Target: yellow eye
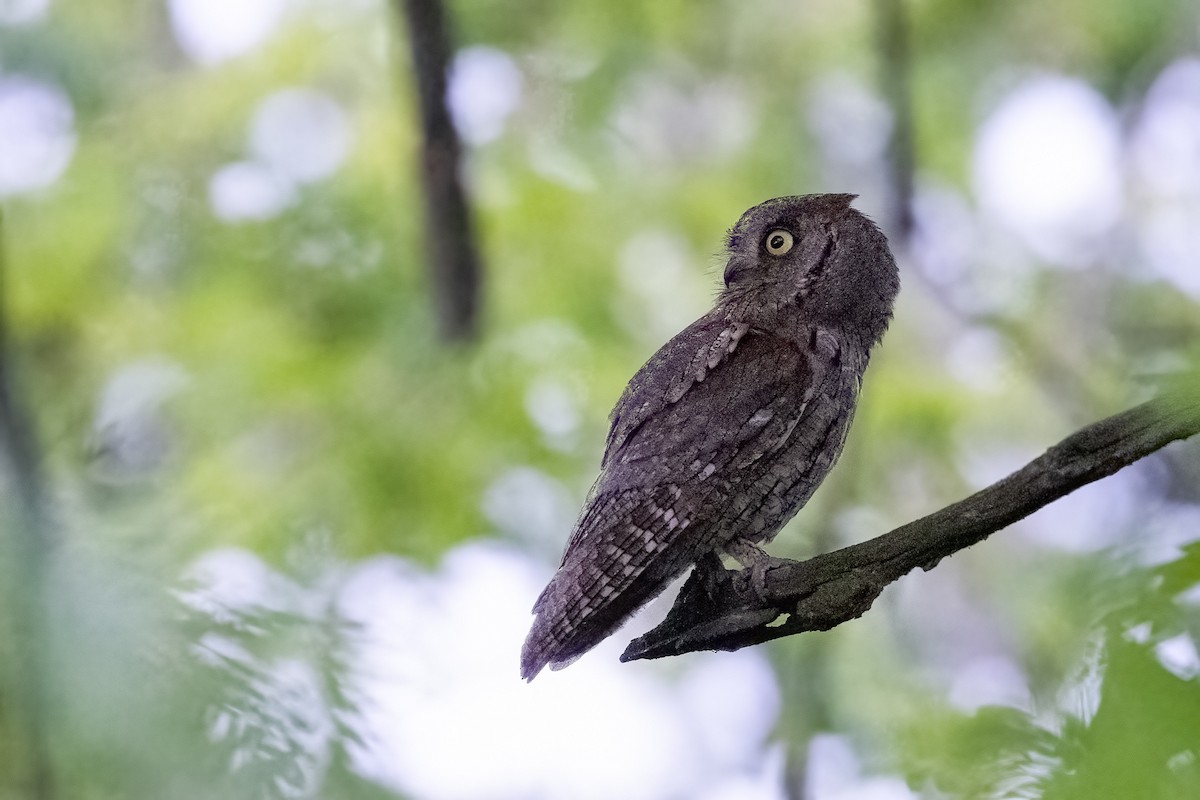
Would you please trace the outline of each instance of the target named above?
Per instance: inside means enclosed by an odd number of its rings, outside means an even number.
[[[765,239],[765,245],[767,252],[774,256],[782,256],[792,249],[794,242],[794,237],[790,232],[780,229],[769,231]]]

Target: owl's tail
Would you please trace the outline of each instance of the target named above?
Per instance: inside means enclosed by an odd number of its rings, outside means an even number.
[[[556,670],[566,667],[617,630],[638,610],[665,589],[667,584],[686,568],[686,563],[670,574],[662,575],[658,569],[646,569],[617,590],[605,593],[603,588],[616,589],[610,584],[581,582],[568,561],[558,572],[536,601],[533,610],[536,616],[521,652],[521,676],[529,682],[546,666]]]
[[[555,585],[554,581],[541,593],[532,611],[537,615],[523,645],[521,655],[521,677],[529,682],[548,665],[553,671],[567,666],[593,647],[620,624],[619,622],[603,634],[590,637],[586,642],[581,641],[578,635],[570,636],[570,625],[561,609],[563,604],[551,599]]]

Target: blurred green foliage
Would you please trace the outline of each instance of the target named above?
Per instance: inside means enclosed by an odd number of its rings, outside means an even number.
[[[0,29],[0,75],[23,74],[59,84],[73,102],[77,143],[68,171],[49,189],[5,200],[10,325],[21,390],[35,413],[64,544],[55,556],[50,611],[51,756],[64,798],[285,796],[319,772],[319,797],[392,796],[349,770],[354,701],[339,694],[343,629],[335,619],[239,618],[216,622],[175,598],[186,564],[215,546],[247,547],[276,565],[290,565],[317,532],[332,561],[392,552],[429,566],[461,541],[499,533],[480,505],[488,485],[514,466],[537,468],[581,498],[597,464],[607,412],[629,375],[716,288],[722,233],[746,207],[774,195],[859,188],[829,184],[812,118],[811,87],[833,73],[870,89],[879,70],[871,2],[684,2],[454,3],[460,45],[504,49],[523,71],[523,99],[501,138],[471,150],[467,166],[486,264],[484,337],[472,347],[448,348],[436,341],[422,253],[411,78],[390,11],[381,4],[298,3],[262,49],[208,68],[193,65],[173,40],[165,3],[58,2],[44,24]],[[1170,672],[1154,648],[1180,635],[1200,636],[1196,605],[1178,601],[1200,583],[1200,550],[1193,544],[1158,562],[1140,559],[1133,544],[1077,553],[1040,546],[1012,531],[894,588],[867,618],[837,631],[780,642],[771,651],[785,696],[779,734],[799,775],[809,735],[824,730],[848,735],[873,770],[897,772],[926,797],[1173,798],[1200,796],[1200,687],[1195,676]],[[879,533],[980,486],[973,462],[1013,466],[1079,425],[1142,399],[1167,370],[1200,362],[1198,303],[1166,280],[1143,280],[1117,252],[1087,273],[1038,265],[1019,306],[986,315],[961,310],[906,259],[904,299],[871,373],[845,460],[775,551],[792,556]],[[1120,108],[1135,108],[1160,69],[1197,44],[1196,7],[1185,0],[1018,3],[911,2],[918,179],[968,194],[974,133],[998,94],[1018,77],[1046,70],[1084,77]],[[271,219],[223,222],[208,199],[214,172],[247,156],[248,130],[260,100],[289,86],[313,86],[335,98],[350,119],[353,148],[335,177],[298,187],[294,202]],[[185,384],[153,412],[168,438],[152,469],[130,472],[107,458],[97,413],[106,387],[124,367],[149,361],[177,368]],[[664,113],[655,101],[678,95],[685,106],[718,84],[738,99],[747,131],[735,145],[654,150],[620,124],[621,114]],[[954,642],[977,635],[1013,654],[1029,680],[1028,703],[966,711],[947,700]],[[300,703],[317,716],[279,725],[255,667],[267,659],[196,655],[215,633],[253,654],[318,653],[326,694]],[[1118,541],[1137,542],[1165,510],[1200,503],[1194,443],[1139,469]],[[19,703],[25,642],[15,619],[29,598],[0,611],[0,765],[30,763]],[[643,291],[626,261],[638,234],[665,235],[686,266]],[[534,387],[548,384],[571,399],[580,422],[565,439],[538,425]],[[987,344],[992,374],[973,382],[954,370],[950,346],[968,334]],[[313,763],[303,744],[271,736],[330,723],[340,744]],[[26,772],[0,766],[0,798],[23,797]],[[18,588],[22,566],[6,545],[5,586]],[[1063,694],[1082,684],[1087,710],[1062,709]],[[6,481],[3,535],[17,537]],[[548,154],[568,163],[571,180],[538,162]],[[646,83],[668,89],[635,102]],[[960,622],[930,619],[939,606]]]

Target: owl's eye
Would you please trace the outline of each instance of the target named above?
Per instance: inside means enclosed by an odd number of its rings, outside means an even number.
[[[765,245],[767,252],[774,256],[782,256],[792,249],[794,242],[794,237],[789,231],[778,229],[768,233],[765,239]]]

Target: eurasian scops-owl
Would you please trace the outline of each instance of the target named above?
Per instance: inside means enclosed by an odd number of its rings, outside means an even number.
[[[757,545],[770,540],[806,502],[837,460],[850,426],[870,352],[886,331],[899,285],[898,271],[883,234],[870,220],[849,206],[854,195],[830,194],[776,198],[749,209],[728,234],[724,286],[713,309],[665,344],[634,376],[616,405],[599,474],[570,537],[560,567],[533,607],[536,617],[521,654],[521,674],[530,681],[544,666],[563,667],[604,639],[677,576],[711,554],[728,553],[744,564],[756,561]]]

